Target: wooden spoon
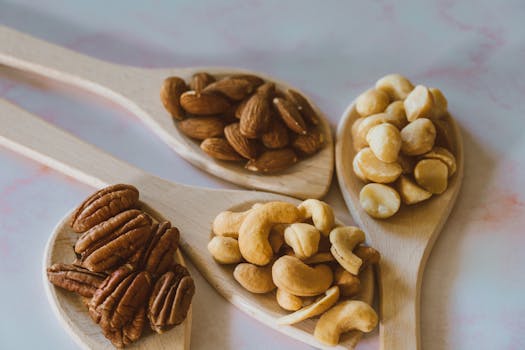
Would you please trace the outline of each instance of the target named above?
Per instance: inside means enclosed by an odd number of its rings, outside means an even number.
[[[72,248],[79,236],[69,226],[71,211],[56,226],[46,245],[44,256],[43,271],[44,288],[48,299],[57,317],[62,325],[79,346],[85,349],[114,349],[113,345],[103,335],[98,325],[93,322],[89,315],[86,307],[79,296],[59,288],[55,288],[47,279],[47,268],[55,263],[69,263],[73,261],[75,256]],[[190,348],[192,316],[190,310],[185,321],[173,329],[160,335],[145,329],[141,338],[136,342],[125,348],[138,349],[163,349],[167,348],[181,350],[185,350]],[[176,261],[184,265],[184,260],[181,253],[177,250]],[[156,213],[148,212],[159,220],[163,219]]]
[[[351,130],[353,122],[359,117],[353,102],[345,111],[338,126],[336,149],[336,168],[339,184],[346,203],[355,221],[369,236],[372,245],[381,252],[382,258],[379,266],[380,320],[380,339],[381,349],[390,350],[420,349],[420,324],[419,320],[420,290],[425,265],[433,245],[453,206],[460,189],[463,176],[463,150],[462,139],[459,128],[453,118],[448,117],[449,131],[453,144],[452,150],[456,157],[457,171],[449,181],[448,187],[445,192],[417,205],[411,206],[404,206],[392,217],[385,220],[375,219],[369,216],[362,208],[359,201],[359,193],[364,184],[353,172],[352,161],[356,153],[354,149]]]
[[[315,155],[302,160],[290,168],[274,175],[262,175],[248,171],[240,164],[215,160],[201,151],[199,144],[181,133],[160,101],[160,89],[164,79],[170,76],[178,76],[188,81],[195,72],[205,71],[217,76],[232,74],[254,74],[274,83],[281,89],[295,88],[266,75],[251,71],[233,68],[202,67],[179,69],[146,69],[114,64],[91,58],[29,36],[0,25],[0,63],[25,71],[31,72],[87,90],[117,103],[136,115],[163,140],[182,157],[194,165],[216,176],[244,187],[286,194],[300,198],[319,198],[325,195],[330,186],[334,168],[333,151],[333,142],[329,124],[325,117],[313,103],[309,101],[320,117],[322,130],[326,136],[325,146]]]
[[[276,324],[276,319],[286,314],[277,304],[273,295],[256,295],[247,291],[233,279],[232,268],[217,264],[206,249],[211,235],[212,221],[219,212],[230,209],[241,210],[249,208],[253,203],[278,200],[299,203],[297,199],[281,195],[255,191],[225,190],[208,189],[173,183],[147,173],[105,153],[92,145],[88,144],[9,103],[0,99],[0,144],[96,188],[101,188],[110,184],[127,183],[136,186],[140,191],[141,200],[162,215],[181,231],[181,248],[212,286],[229,301],[243,311],[272,328],[301,341],[320,348],[329,348],[318,342],[312,335],[315,324],[315,320],[308,320],[293,326],[281,326]],[[340,349],[353,347],[361,335],[355,332],[346,335],[343,339]]]

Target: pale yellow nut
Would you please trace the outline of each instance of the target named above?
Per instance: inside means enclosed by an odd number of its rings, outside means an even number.
[[[404,101],[405,110],[408,122],[410,122],[423,117],[430,117],[433,106],[433,100],[432,96],[430,92],[426,87],[422,85],[417,85],[414,89],[407,97]]]
[[[230,237],[218,236],[214,236],[210,241],[207,246],[208,250],[216,261],[222,264],[231,264],[238,263],[242,261],[242,256],[240,252],[238,242],[235,238]]]
[[[363,262],[362,259],[353,253],[354,248],[359,244],[365,242],[365,233],[357,227],[349,226],[335,228],[330,232],[331,252],[334,257],[337,261],[345,270],[354,275],[357,275]]]
[[[397,161],[402,142],[399,130],[394,126],[388,123],[383,123],[371,128],[367,135],[366,139],[370,148],[378,159],[384,162],[392,163]]]
[[[386,114],[392,117],[391,121],[390,123],[401,129],[407,124],[408,124],[408,121],[406,117],[406,114],[403,101],[395,101],[388,105],[388,106],[385,111]]]
[[[374,270],[373,266],[369,266],[361,271],[358,277],[360,281],[360,286],[361,286],[360,290],[353,298],[353,299],[362,301],[370,305],[372,304],[374,297],[374,287],[375,283]]]
[[[432,117],[437,119],[441,118],[447,114],[448,104],[448,102],[446,98],[439,88],[430,88],[429,90],[432,96],[433,100]]]
[[[397,161],[400,165],[402,168],[402,173],[405,174],[409,174],[413,173],[413,170],[415,166],[415,160],[413,157],[400,153]]]
[[[335,304],[339,299],[340,294],[338,286],[333,286],[327,290],[323,296],[313,303],[291,314],[282,317],[277,319],[277,323],[283,325],[291,325],[316,316],[321,314],[327,310]]]
[[[434,145],[436,137],[436,129],[432,121],[426,118],[420,118],[410,123],[400,131],[402,142],[401,151],[407,155],[420,155],[430,151]]]
[[[367,147],[357,153],[354,161],[357,162],[357,166],[367,180],[379,183],[390,183],[395,181],[402,172],[402,168],[397,162],[391,163],[387,163],[380,160],[375,156],[371,149]]]
[[[456,171],[456,160],[454,155],[449,151],[445,148],[436,146],[429,152],[424,154],[422,158],[429,159],[436,159],[440,160],[446,164],[448,169],[448,177],[452,176]]]
[[[404,204],[409,205],[416,204],[428,199],[432,196],[432,194],[419,186],[407,177],[402,175],[397,181],[396,186],[402,201]]]
[[[364,174],[361,168],[360,169],[359,159],[356,154],[354,157],[352,164],[353,166],[353,171],[356,176],[362,181],[364,182],[368,182],[368,180]]]
[[[333,256],[330,252],[319,252],[306,259],[303,260],[303,262],[309,265],[317,264],[320,263],[331,262],[335,260]]]
[[[221,236],[225,236],[237,238],[238,236],[238,232],[242,223],[248,214],[249,210],[242,212],[238,212],[226,211],[219,213],[213,222],[212,226],[212,230],[214,234]]]
[[[401,121],[394,116],[390,114],[384,113],[379,113],[367,117],[362,120],[356,128],[356,137],[359,141],[359,145],[363,144],[363,142],[366,147],[366,136],[371,128],[375,126],[383,123],[387,123],[391,124],[395,126],[399,129],[401,129],[408,123],[405,121]]]
[[[334,284],[339,287],[341,296],[346,297],[350,297],[355,295],[360,292],[361,286],[360,279],[356,276],[353,275],[340,266],[337,267],[334,273]]]
[[[365,118],[362,117],[357,119],[353,122],[351,131],[352,137],[353,146],[356,152],[357,151],[358,151],[367,145],[366,140],[365,138],[364,138],[358,133],[360,124]]]
[[[322,315],[316,325],[314,332],[314,337],[322,343],[333,346],[337,345],[341,334],[354,330],[358,330],[365,333],[371,332],[377,326],[378,320],[378,316],[372,307],[368,304],[362,301],[356,300],[347,300],[339,303]]]
[[[405,77],[399,74],[390,74],[383,77],[377,81],[375,85],[376,89],[381,90],[387,93],[392,100],[401,100],[405,99],[414,88],[413,84]]]
[[[444,192],[448,185],[448,169],[445,163],[437,159],[424,159],[418,162],[414,170],[414,176],[417,183],[420,186],[424,189],[433,194],[440,194]]]
[[[315,199],[308,199],[299,204],[298,208],[300,212],[303,219],[307,219],[311,218],[315,227],[324,235],[327,236],[335,224],[335,218],[332,207],[325,202]]]
[[[360,203],[364,210],[372,217],[382,219],[393,216],[399,209],[400,205],[400,196],[395,190],[388,186],[381,184],[372,183],[366,185],[361,189],[359,199],[360,199]]]
[[[264,294],[270,292],[276,288],[272,278],[272,266],[266,266],[262,267],[247,263],[241,263],[236,266],[233,273],[235,280],[248,291],[258,294]]]
[[[278,288],[276,294],[276,298],[277,302],[281,308],[282,308],[289,311],[296,311],[300,309],[301,309],[303,303],[301,297],[296,296]]]
[[[308,258],[317,253],[321,234],[314,226],[304,223],[295,223],[290,225],[285,229],[284,236],[285,241],[294,251],[295,256],[302,260]]]
[[[384,92],[380,90],[371,89],[362,93],[356,100],[356,109],[361,117],[366,117],[370,115],[380,113],[384,111],[388,105],[390,101],[388,95]]]
[[[306,264],[296,257],[292,256],[282,256],[274,262],[272,269],[272,275],[275,285],[279,288],[291,294],[299,296],[314,296],[325,292],[331,286],[333,279],[333,275],[332,271],[328,265],[321,264],[311,267]]]
[[[269,236],[269,240],[270,246],[271,246],[274,253],[278,253],[284,243],[284,232],[285,228],[289,225],[281,224],[277,224],[272,227]]]

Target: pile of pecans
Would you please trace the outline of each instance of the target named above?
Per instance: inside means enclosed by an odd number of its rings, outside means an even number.
[[[390,74],[378,80],[374,88],[364,92],[356,99],[355,108],[360,117],[352,124],[352,134],[354,147],[357,153],[353,160],[353,170],[357,177],[368,184],[364,185],[360,193],[360,204],[370,216],[383,219],[393,216],[399,209],[401,202],[406,205],[413,205],[424,201],[435,195],[443,193],[448,185],[448,180],[456,171],[456,159],[452,152],[454,142],[451,135],[447,100],[438,88],[428,88],[422,85],[415,86],[406,78],[398,74]]]
[[[296,163],[300,157],[306,157],[314,154],[322,148],[325,139],[319,124],[319,117],[306,98],[296,91],[289,89],[283,92],[276,89],[275,84],[254,75],[242,74],[225,76],[218,79],[204,71],[193,75],[188,88],[185,81],[178,77],[169,77],[164,81],[160,94],[162,103],[177,123],[179,130],[190,138],[201,141],[200,148],[211,157],[223,161],[244,162],[247,170],[262,173],[270,173],[283,170]]]
[[[53,285],[81,295],[91,317],[101,328],[105,337],[109,339],[115,347],[124,347],[139,339],[148,320],[151,329],[158,333],[162,333],[183,322],[187,315],[195,290],[195,285],[186,268],[175,261],[175,254],[178,248],[179,231],[168,222],[158,222],[144,211],[137,209],[139,204],[139,191],[131,185],[119,184],[98,191],[85,200],[76,210],[71,218],[70,225],[73,231],[80,234],[74,246],[77,259],[71,264],[57,263],[48,268],[48,279]]]

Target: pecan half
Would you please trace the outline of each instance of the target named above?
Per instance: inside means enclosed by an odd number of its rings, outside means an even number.
[[[159,334],[164,332],[183,322],[187,315],[195,290],[195,285],[187,270],[181,265],[176,264],[171,271],[167,272],[160,277],[156,283],[149,300],[148,316],[151,328]]]
[[[171,227],[170,222],[166,221],[156,226],[156,231],[149,244],[143,257],[143,262],[141,266],[144,270],[149,272],[153,277],[155,279],[169,270],[171,266],[173,266],[175,259],[175,252],[177,252],[180,235],[178,229],[175,227]]]
[[[48,280],[55,286],[74,292],[82,296],[91,298],[107,276],[105,274],[92,272],[82,267],[74,265],[59,263],[57,263],[48,268],[47,271]]]
[[[146,213],[133,209],[119,214],[95,226],[81,236],[76,243],[74,248],[76,253],[81,254],[81,265],[92,271],[99,272],[109,270],[125,262],[148,242],[152,233],[152,220]]]
[[[74,231],[79,233],[87,230],[123,211],[134,207],[138,204],[139,192],[134,186],[123,184],[112,185],[98,191],[89,197],[76,209],[71,218],[70,225]]]

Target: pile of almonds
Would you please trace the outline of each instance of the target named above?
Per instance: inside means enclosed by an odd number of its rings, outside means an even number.
[[[315,199],[307,199],[298,206],[284,202],[257,203],[245,212],[222,211],[214,220],[212,229],[214,234],[208,245],[208,251],[219,264],[235,265],[233,276],[238,283],[249,292],[257,294],[275,293],[276,302],[282,309],[292,312],[276,320],[280,324],[295,324],[307,319],[318,318],[313,335],[321,342],[331,345],[337,345],[341,334],[354,330],[369,332],[377,325],[377,315],[371,306],[373,289],[373,265],[380,261],[379,251],[364,245],[365,235],[359,228],[350,226],[337,226],[332,208],[326,203]]]
[[[158,222],[145,212],[139,209],[139,191],[131,185],[119,184],[98,191],[85,200],[72,215],[70,225],[73,231],[80,234],[73,248],[77,258],[72,264],[58,263],[48,268],[48,279],[53,285],[81,295],[91,317],[101,328],[105,337],[109,339],[115,347],[124,347],[139,339],[148,320],[152,330],[160,334],[182,323],[186,318],[195,290],[195,285],[186,268],[175,261],[175,254],[178,248],[179,231],[168,222]]]
[[[390,74],[378,80],[374,88],[364,92],[356,99],[355,108],[360,117],[356,119],[352,127],[353,144],[357,153],[353,160],[353,169],[356,176],[365,182],[370,182],[363,187],[360,193],[360,204],[370,216],[377,218],[389,218],[399,210],[401,202],[406,205],[413,205],[429,199],[433,194],[442,194],[448,186],[448,179],[456,172],[456,159],[452,152],[453,146],[449,124],[450,116],[447,110],[447,100],[438,88],[428,88],[422,85],[414,86],[408,79],[398,74]]]
[[[164,81],[160,94],[162,103],[177,123],[179,130],[190,138],[201,141],[200,148],[211,157],[223,161],[244,162],[247,170],[263,173],[271,173],[285,169],[296,163],[300,157],[306,157],[314,154],[320,150],[324,142],[324,137],[319,125],[319,117],[305,97],[293,90],[279,91],[272,82],[266,82],[261,78],[254,75],[243,74],[226,76],[219,79],[205,72],[201,72],[193,75],[188,88],[185,81],[178,77],[169,77]]]

